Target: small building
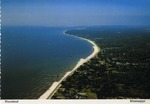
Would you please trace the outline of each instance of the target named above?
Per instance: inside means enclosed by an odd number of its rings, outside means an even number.
[[[86,99],[87,97],[86,93],[85,93],[80,92],[76,94],[76,98],[79,99]]]
[[[61,92],[64,92],[65,90],[65,88],[59,88],[60,93]]]

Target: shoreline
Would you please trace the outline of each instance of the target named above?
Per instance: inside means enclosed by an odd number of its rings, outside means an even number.
[[[79,37],[72,35],[64,33],[68,30],[65,30],[63,33],[63,34],[75,37],[76,38],[77,38],[87,41],[93,45],[94,46],[92,46],[94,50],[93,51],[91,54],[84,59],[85,58],[80,58],[80,59],[74,68],[70,71],[66,72],[64,76],[57,82],[58,81],[53,82],[53,83],[47,91],[38,98],[41,99],[48,99],[49,98],[50,99],[59,88],[61,85],[62,81],[66,79],[67,77],[72,75],[79,67],[90,60],[90,59],[95,57],[100,50],[100,49],[96,44],[95,42],[85,38]]]

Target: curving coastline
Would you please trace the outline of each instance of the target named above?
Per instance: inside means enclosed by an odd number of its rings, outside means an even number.
[[[90,40],[85,38],[79,37],[73,35],[69,35],[71,36],[84,40],[88,41],[89,42],[93,45],[93,49],[94,49],[93,53],[91,54],[86,58],[85,59],[81,58],[76,65],[71,71],[66,72],[66,74],[57,82],[56,80],[45,93],[38,98],[40,99],[46,99],[51,98],[61,85],[61,82],[67,78],[67,77],[72,75],[79,67],[88,61],[92,58],[96,56],[95,55],[100,51],[100,49],[96,44],[96,43]],[[64,33],[68,30],[66,30],[62,33],[66,34],[67,33]],[[68,35],[70,34],[67,34]]]

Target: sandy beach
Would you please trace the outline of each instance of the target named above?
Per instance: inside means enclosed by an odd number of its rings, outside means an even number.
[[[99,47],[94,43],[96,42],[91,41],[91,40],[80,37],[75,36],[73,35],[69,35],[83,40],[85,40],[89,42],[93,45],[93,49],[94,49],[93,53],[91,54],[86,58],[85,59],[81,58],[78,62],[76,66],[70,71],[66,72],[66,73],[58,82],[54,82],[51,86],[44,94],[39,97],[39,99],[48,99],[49,98],[50,99],[58,89],[61,85],[61,82],[67,78],[68,76],[72,75],[75,71],[76,70],[83,64],[90,60],[91,58],[95,57],[96,54],[100,51]],[[62,33],[67,34],[64,32],[68,31],[66,30]]]

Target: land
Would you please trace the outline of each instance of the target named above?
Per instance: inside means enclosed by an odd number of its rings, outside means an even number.
[[[72,35],[79,37],[85,38],[93,41],[101,48],[100,52],[88,61],[76,69],[73,74],[69,76],[60,83],[60,86],[52,97],[52,99],[133,99],[131,98],[149,99],[150,97],[150,60],[150,33],[149,28],[145,27],[108,27],[89,27],[85,29],[75,30],[69,30],[65,33]]]

